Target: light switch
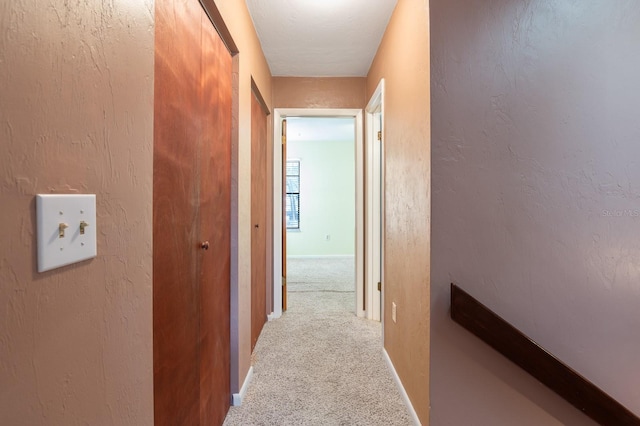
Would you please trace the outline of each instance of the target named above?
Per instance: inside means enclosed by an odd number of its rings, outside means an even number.
[[[36,199],[37,233],[38,272],[42,272],[96,257],[97,253],[96,196],[92,194],[50,194],[38,194]]]

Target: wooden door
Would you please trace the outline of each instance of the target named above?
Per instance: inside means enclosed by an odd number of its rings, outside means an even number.
[[[221,424],[228,410],[230,398],[229,333],[230,230],[231,58],[197,0],[157,0],[155,4],[155,89],[154,112],[153,249],[154,404],[155,423],[159,425],[180,425]]]
[[[251,281],[252,285],[251,302],[252,325],[251,330],[251,350],[253,350],[267,318],[266,307],[266,287],[267,283],[266,268],[266,259],[267,198],[267,162],[267,115],[255,93],[252,93],[251,110],[251,162],[252,166],[251,179],[251,202],[252,232],[251,255]]]
[[[200,237],[210,248],[201,251],[200,281],[200,425],[222,425],[230,404],[230,290],[231,202],[231,134],[232,92],[232,57],[207,16],[201,8],[202,34],[202,55],[200,95],[202,100],[200,109],[201,127],[200,218]]]
[[[200,253],[195,240],[199,236],[198,207],[192,202],[199,197],[196,177],[200,166],[197,162],[199,146],[199,126],[194,117],[199,109],[199,98],[193,94],[197,92],[200,72],[200,34],[186,23],[200,22],[196,9],[165,0],[160,0],[156,2],[155,53],[154,148],[153,205],[153,317],[154,339],[154,408],[156,424],[199,424],[199,418],[199,304],[197,265],[197,257]]]

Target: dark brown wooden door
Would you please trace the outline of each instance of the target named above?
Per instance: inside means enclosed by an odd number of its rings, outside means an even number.
[[[156,425],[175,425],[221,424],[229,407],[230,396],[229,373],[229,345],[230,209],[231,80],[232,72],[231,57],[197,0],[157,0],[155,4],[155,90],[154,113],[153,245],[154,409]]]
[[[252,297],[251,302],[252,323],[251,332],[251,349],[253,350],[267,318],[266,307],[266,287],[267,283],[266,268],[266,249],[267,187],[267,162],[267,115],[255,93],[252,93],[251,119],[252,123],[251,132],[251,141],[252,145],[251,158],[252,169],[251,176],[251,201],[252,208],[251,213],[252,221],[251,268]]]

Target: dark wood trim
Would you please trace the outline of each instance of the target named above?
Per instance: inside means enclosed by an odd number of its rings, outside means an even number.
[[[251,80],[251,87],[254,94],[257,100],[264,112],[267,116],[271,115],[271,113],[256,83],[252,75]]]
[[[239,51],[227,26],[220,12],[215,4],[214,0],[199,0],[199,1],[222,40],[232,56],[236,55]]]
[[[457,286],[451,283],[451,318],[456,322],[474,334],[548,387],[595,421],[603,425],[621,425],[640,426],[640,418],[585,378],[551,354],[535,342]]]

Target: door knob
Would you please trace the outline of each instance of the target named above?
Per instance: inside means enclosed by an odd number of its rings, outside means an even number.
[[[208,250],[210,245],[208,241],[205,241],[201,243],[201,248],[204,250]]]

